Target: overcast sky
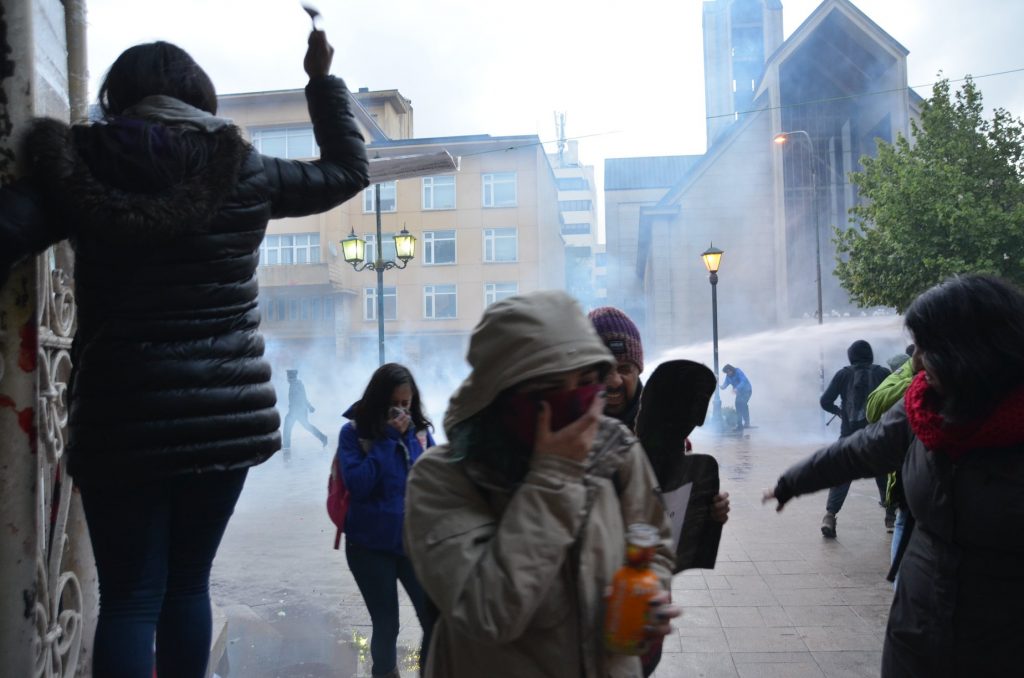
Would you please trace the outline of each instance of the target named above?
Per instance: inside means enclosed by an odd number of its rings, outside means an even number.
[[[555,137],[553,111],[566,112],[568,137],[579,137],[583,162],[601,167],[606,157],[703,153],[705,149],[701,0],[515,0],[313,0],[324,16],[324,28],[336,50],[333,73],[345,78],[350,88],[396,89],[413,101],[416,136],[538,134],[545,142]],[[123,49],[137,43],[159,39],[172,41],[190,52],[209,74],[220,93],[297,88],[306,84],[301,64],[310,23],[298,0],[88,0],[90,89],[93,96],[107,67]],[[940,70],[950,79],[1024,68],[1024,0],[859,0],[855,4],[908,50],[909,85],[929,85]],[[1018,116],[1024,115],[1024,71],[977,80],[988,106],[1002,106]],[[784,0],[784,37],[788,37],[819,3],[815,0]],[[916,90],[928,97],[928,86]]]

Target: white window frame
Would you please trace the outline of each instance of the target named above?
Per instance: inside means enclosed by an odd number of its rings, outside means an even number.
[[[384,286],[384,302],[385,314],[384,321],[387,322],[397,320],[397,287],[393,286]],[[376,287],[365,287],[363,295],[363,321],[377,321],[376,311],[377,309],[376,300]],[[394,317],[390,317],[387,311],[389,298],[394,298]]]
[[[263,127],[250,129],[250,139],[254,148],[259,152],[270,156],[262,150],[264,140],[275,139],[283,137],[285,141],[285,156],[273,156],[288,159],[302,159],[319,158],[320,150],[315,137],[312,126],[301,126],[299,127]],[[300,137],[304,142],[308,138],[311,145],[298,147]],[[312,155],[305,153],[307,150],[312,151]]]
[[[319,232],[308,232],[306,233],[291,233],[267,234],[260,246],[260,266],[301,265],[321,264],[321,245]],[[300,257],[300,252],[304,253],[306,261],[298,261]],[[285,239],[289,238],[290,242],[284,243]],[[277,261],[270,261],[273,257]],[[286,258],[284,252],[288,253]],[[289,261],[284,261],[287,257]]]
[[[397,261],[397,251],[395,243],[395,233],[382,232],[382,236],[384,253],[392,255],[389,257],[385,256],[384,261]],[[376,233],[364,234],[365,248],[364,253],[365,261],[374,262],[377,260],[376,251]]]
[[[449,210],[456,209],[456,202],[457,198],[456,189],[456,179],[455,175],[437,175],[439,176],[422,177],[422,209],[426,211],[441,210]],[[451,204],[439,206],[435,204],[437,202],[436,195],[440,188],[451,188]]]
[[[438,229],[440,230],[426,231],[423,232],[423,252],[422,263],[426,266],[434,266],[455,265],[457,262],[457,231],[454,229]],[[436,261],[436,243],[440,241],[450,241],[452,242],[453,255],[451,261],[444,261],[440,262]],[[450,233],[451,237],[436,238],[436,234],[447,234]]]
[[[486,208],[493,208],[516,207],[518,203],[517,172],[499,172],[497,173],[487,173],[482,175],[482,206]],[[495,188],[511,183],[512,189],[512,198],[510,201],[498,202],[495,199]]]
[[[392,213],[397,211],[397,181],[389,181],[387,182],[381,182],[381,213]],[[362,213],[376,213],[375,203],[376,185],[372,184],[363,190]]]
[[[486,263],[514,263],[518,261],[518,228],[514,227],[506,228],[491,228],[483,230],[483,261]],[[500,259],[496,258],[497,252],[497,240],[500,238],[509,238],[507,233],[500,234],[497,232],[506,232],[511,230],[515,249],[512,259]]]
[[[486,308],[497,301],[519,294],[519,289],[518,282],[488,282],[484,284],[484,307]],[[505,287],[506,289],[498,290],[499,286]],[[511,291],[506,287],[511,286]]]
[[[423,292],[423,315],[424,319],[433,320],[450,320],[458,318],[458,302],[457,285],[453,284],[440,284],[438,285],[424,285]],[[442,294],[447,295],[451,294],[454,298],[454,311],[451,316],[437,317],[437,304],[436,297],[439,296],[438,288],[444,288]]]

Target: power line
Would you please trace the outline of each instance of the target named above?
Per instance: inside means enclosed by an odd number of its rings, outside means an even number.
[[[766,107],[725,114],[706,116],[707,120],[780,109],[793,108],[801,106],[847,100],[863,97],[901,92],[907,89],[915,89],[935,86],[936,82],[929,83],[826,98],[809,100],[771,107]],[[504,152],[556,143],[558,139],[510,145],[504,148],[487,150],[470,153],[460,154],[461,157],[467,157]],[[969,79],[974,80],[1024,72],[1024,67],[974,76],[969,75],[961,78],[947,80],[952,83],[964,82]],[[622,133],[622,129],[569,137],[566,140],[576,140]]]
[[[931,83],[866,92],[819,99],[815,99],[789,104],[752,109],[730,113],[705,116],[707,120],[730,117],[729,118],[750,113],[765,111],[778,110],[803,106],[841,101],[870,96],[901,92],[907,89],[915,89],[935,86],[936,82]],[[959,79],[948,79],[948,82],[955,83],[991,77],[1024,72],[1024,67],[974,76],[969,75]]]

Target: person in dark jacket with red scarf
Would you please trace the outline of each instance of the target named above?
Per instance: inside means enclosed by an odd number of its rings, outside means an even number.
[[[213,559],[250,467],[269,459],[281,446],[276,398],[259,328],[257,264],[268,220],[322,213],[346,201],[368,185],[368,160],[343,81],[328,75],[334,52],[322,31],[311,32],[303,67],[310,78],[305,92],[321,158],[308,163],[259,155],[230,121],[216,117],[217,97],[209,77],[184,50],[163,41],[138,45],[123,52],[110,68],[98,92],[103,121],[70,127],[56,120],[38,120],[25,141],[28,176],[0,191],[0,283],[15,262],[67,237],[74,248],[78,326],[71,353],[74,365],[70,381],[67,468],[81,493],[99,578],[100,610],[93,649],[94,677],[152,677],[155,660],[160,677],[205,677],[211,638],[209,577]]]
[[[784,472],[774,489],[765,492],[765,500],[777,499],[779,511],[790,498],[857,478],[869,477],[901,468],[906,500],[915,521],[905,532],[897,587],[889,616],[882,659],[881,678],[954,678],[1019,675],[1024,664],[1024,473],[1024,293],[1007,282],[987,275],[955,277],[923,293],[908,309],[905,322],[916,344],[914,359],[923,365],[903,398],[877,422],[819,452]]]

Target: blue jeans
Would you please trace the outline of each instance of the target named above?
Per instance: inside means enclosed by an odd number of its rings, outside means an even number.
[[[852,484],[848,482],[829,489],[826,507],[826,511],[833,514],[837,514],[843,506],[851,485]],[[886,491],[887,479],[887,475],[875,476],[876,485],[878,488],[880,496],[880,500],[884,503]]]
[[[135,485],[82,487],[81,494],[99,579],[100,608],[93,649],[93,677],[98,678],[152,678],[154,666],[154,639],[156,643],[156,667],[159,675],[174,678],[204,678],[209,656],[212,631],[209,580],[213,559],[244,483],[248,469],[185,475]]]
[[[747,388],[737,390],[735,398],[735,407],[737,415],[737,428],[750,427],[750,416],[748,404],[752,394],[752,389]]]
[[[399,614],[397,583],[401,582],[412,602],[423,630],[421,665],[428,648],[433,624],[427,611],[426,596],[415,575],[409,557],[373,550],[350,544],[347,539],[345,549],[347,562],[370,614],[372,625],[370,648],[372,662],[371,675],[385,675],[394,670],[397,664],[397,639],[399,631]]]
[[[900,508],[897,510],[891,544],[891,564],[895,561],[902,535],[905,529],[907,513],[904,509]],[[898,583],[898,570],[893,585],[894,591]]]

